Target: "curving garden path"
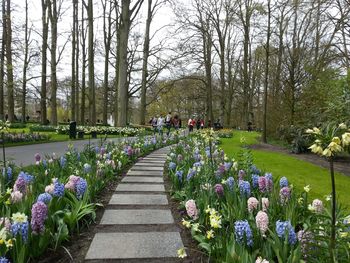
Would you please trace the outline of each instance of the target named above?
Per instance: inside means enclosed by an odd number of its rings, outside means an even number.
[[[155,151],[133,165],[116,189],[110,200],[108,205],[97,228],[97,232],[94,237],[85,258],[85,262],[175,262],[179,262],[177,255],[177,250],[183,247],[183,243],[180,234],[179,230],[176,225],[170,209],[164,185],[163,172],[166,156],[169,151],[169,146],[168,147]]]

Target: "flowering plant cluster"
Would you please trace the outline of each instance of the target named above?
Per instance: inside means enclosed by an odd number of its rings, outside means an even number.
[[[77,126],[77,132],[83,132],[86,134],[88,134],[92,132],[96,132],[98,134],[121,135],[124,136],[136,136],[142,134],[146,131],[142,128],[121,127],[101,126]],[[69,134],[69,125],[61,125],[56,127],[56,132],[60,134]]]
[[[328,262],[329,258],[327,238],[330,232],[330,225],[331,219],[329,215],[331,204],[327,198],[324,202],[319,199],[309,200],[310,187],[306,185],[305,189],[295,189],[286,177],[277,178],[270,173],[260,170],[254,165],[252,156],[248,150],[243,148],[237,159],[230,159],[219,146],[216,135],[211,131],[201,134],[196,134],[181,140],[171,151],[168,156],[168,173],[172,183],[172,197],[179,201],[185,215],[182,221],[183,226],[191,230],[192,237],[198,242],[198,246],[206,252],[211,262],[299,262],[305,260],[309,262]],[[338,223],[337,258],[339,262],[349,262],[350,235],[345,234],[350,228],[346,228],[345,224]],[[344,214],[338,213],[338,222],[344,222]],[[186,247],[179,254],[183,257]]]
[[[103,190],[110,181],[115,179],[127,165],[149,152],[161,147],[176,142],[177,138],[170,136],[170,138],[154,137],[136,138],[131,141],[126,141],[116,144],[112,142],[107,142],[103,145],[94,147],[86,147],[85,151],[79,152],[71,147],[63,156],[59,157],[54,153],[49,156],[33,155],[34,165],[23,170],[13,166],[6,166],[0,177],[0,189],[6,189],[0,195],[0,256],[1,262],[14,262],[19,263],[31,261],[35,262],[38,257],[48,248],[55,249],[64,241],[70,238],[72,234],[77,232],[82,225],[94,221],[96,205],[94,202],[96,195]]]

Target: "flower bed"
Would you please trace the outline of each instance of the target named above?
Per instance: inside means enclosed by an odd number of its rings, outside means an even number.
[[[12,143],[25,142],[44,141],[48,141],[50,138],[50,136],[45,134],[33,133],[17,133],[7,132],[5,133],[4,134],[4,138],[6,143]]]
[[[216,132],[218,137],[221,138],[232,138],[233,136],[233,130],[229,129],[222,129],[220,130],[219,130]]]
[[[86,134],[88,134],[92,132],[96,132],[98,134],[119,135],[124,136],[134,136],[138,135],[143,134],[145,130],[140,128],[119,127],[101,126],[77,126],[77,132],[83,132]],[[69,126],[57,126],[56,130],[58,134],[69,134]]]
[[[252,156],[248,148],[243,149],[236,160],[230,160],[218,146],[216,136],[211,130],[204,134],[199,134],[180,141],[171,151],[169,155],[169,174],[172,184],[172,196],[180,202],[180,207],[184,210],[185,216],[182,222],[184,226],[191,230],[192,237],[198,241],[198,245],[209,257],[211,262],[299,262],[303,260],[310,262],[332,262],[329,249],[331,228],[331,207],[330,196],[323,201],[318,199],[309,200],[308,195],[310,189],[307,185],[304,189],[295,189],[285,177],[275,179],[272,174],[261,170],[254,166]],[[335,259],[339,262],[350,262],[349,252],[350,240],[349,227],[350,217],[345,217],[342,210],[338,207],[337,212],[337,239]],[[178,252],[180,257],[186,257],[186,250],[182,249]]]
[[[168,139],[163,139],[159,137],[145,138],[140,138],[132,142],[115,144],[109,143],[101,147],[87,148],[79,154],[73,147],[60,158],[54,155],[45,157],[35,154],[35,165],[22,170],[16,167],[8,166],[3,171],[0,181],[1,192],[0,197],[0,262],[4,263],[9,261],[18,263],[27,262],[31,260],[35,261],[48,248],[55,250],[65,241],[69,239],[72,234],[77,233],[82,226],[88,224],[94,220],[96,207],[100,205],[93,202],[97,194],[128,165],[139,157],[153,150],[176,142],[177,138],[173,136]]]

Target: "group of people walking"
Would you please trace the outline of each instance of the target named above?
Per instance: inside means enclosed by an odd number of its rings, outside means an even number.
[[[171,128],[172,127],[176,128],[174,129],[176,130],[180,128],[181,128],[181,120],[178,115],[174,115],[173,117],[171,112],[169,112],[164,119],[163,115],[159,115],[158,117],[155,116],[151,118],[149,122],[152,126],[154,133],[154,134],[158,132],[161,136],[163,133],[163,128],[165,127],[167,130],[166,134],[169,136]]]
[[[194,118],[190,118],[188,121],[188,126],[189,132],[192,132],[195,126],[198,129],[196,130],[203,129],[204,129],[204,119],[202,118],[198,118],[197,120]]]

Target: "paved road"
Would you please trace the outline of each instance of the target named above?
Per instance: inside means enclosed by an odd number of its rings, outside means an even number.
[[[16,165],[20,166],[24,166],[29,165],[34,163],[34,155],[38,152],[41,156],[50,155],[54,153],[58,156],[62,155],[66,152],[68,148],[68,144],[73,144],[74,147],[79,151],[83,150],[84,146],[88,144],[90,140],[80,140],[76,141],[55,142],[39,144],[29,145],[10,147],[6,148],[6,159],[13,161]],[[121,137],[119,138],[111,138],[106,141],[112,141],[117,142],[123,140],[132,140],[133,137]],[[102,139],[91,139],[90,141],[91,145],[99,145]],[[0,151],[1,161],[3,158],[2,150]]]

